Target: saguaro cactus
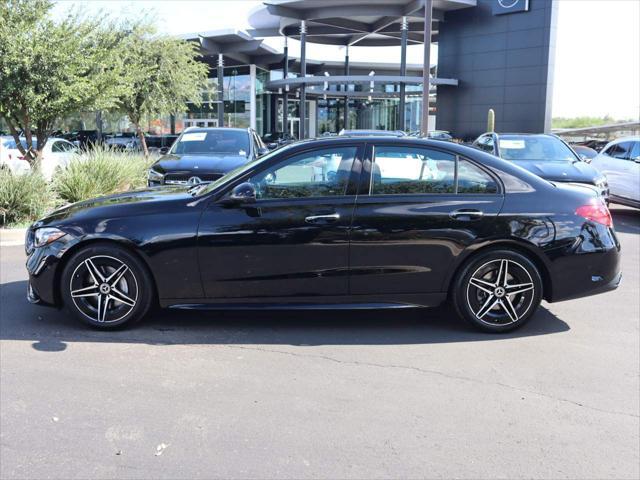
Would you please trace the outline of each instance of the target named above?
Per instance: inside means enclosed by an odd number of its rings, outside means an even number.
[[[489,109],[488,111],[487,122],[487,132],[494,132],[495,128],[495,113],[493,109]]]

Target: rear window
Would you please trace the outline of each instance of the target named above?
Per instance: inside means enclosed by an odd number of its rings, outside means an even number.
[[[249,140],[249,134],[245,131],[221,130],[212,130],[208,131],[195,131],[185,132],[173,146],[171,153],[178,154],[222,154],[238,156],[248,156],[250,151]]]

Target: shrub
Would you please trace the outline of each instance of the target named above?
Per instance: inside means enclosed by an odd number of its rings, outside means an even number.
[[[75,202],[103,195],[107,195],[142,187],[146,185],[146,172],[151,162],[142,155],[121,153],[102,148],[97,148],[80,154],[72,160],[66,169],[59,172],[53,177],[53,186],[58,195],[67,202]]]
[[[54,206],[54,197],[44,177],[38,173],[31,173],[20,175],[14,175],[7,169],[0,169],[0,224],[9,224],[33,221],[42,216],[46,211]]]

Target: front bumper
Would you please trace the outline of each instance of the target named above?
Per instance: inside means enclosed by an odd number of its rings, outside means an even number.
[[[62,259],[65,254],[77,241],[74,237],[67,235],[47,245],[37,248],[27,248],[27,254],[26,267],[29,278],[27,293],[27,299],[30,303],[34,303],[42,305],[61,306],[61,300],[59,296],[59,290],[60,272],[62,265]]]

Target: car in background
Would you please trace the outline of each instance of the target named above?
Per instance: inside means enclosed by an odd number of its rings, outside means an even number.
[[[553,302],[582,297],[615,289],[621,280],[620,247],[609,212],[593,190],[565,184],[554,185],[509,162],[456,143],[412,138],[338,136],[292,143],[240,167],[208,185],[159,187],[93,199],[62,207],[31,225],[25,239],[28,298],[31,302],[65,307],[78,319],[95,328],[112,329],[141,320],[153,305],[176,309],[290,309],[434,307],[449,300],[459,316],[480,330],[496,333],[517,329],[533,317],[542,299]],[[213,141],[236,141],[227,129],[212,130],[198,129],[185,132],[174,148],[193,145],[217,147]]]
[[[607,177],[609,183],[610,197],[612,202],[634,207],[640,209],[640,136],[617,139],[607,144],[597,156],[592,160],[591,165]]]
[[[91,147],[100,143],[99,139],[100,137],[98,130],[79,130],[68,133],[61,137],[71,142],[82,149],[87,149]],[[103,142],[106,135],[103,135]]]
[[[25,174],[31,171],[31,168],[29,162],[23,158],[22,154],[15,148],[15,141],[13,136],[0,136],[0,169],[7,170],[16,175]]]
[[[393,131],[391,130],[360,129],[352,130],[348,130],[342,129],[338,135],[341,136],[349,136],[353,137],[358,136],[377,136],[400,137],[404,137],[408,135],[404,131],[398,130]]]
[[[270,149],[274,149],[292,142],[296,139],[288,133],[284,132],[271,132],[262,136],[262,140],[265,145]]]
[[[148,172],[148,186],[169,185],[194,185],[219,179],[228,172],[269,152],[267,147],[252,129],[230,128],[222,127],[210,128],[192,127],[186,129],[178,138],[166,155],[159,158],[150,168]]]
[[[589,147],[582,145],[571,145],[571,147],[580,157],[580,158],[588,163],[590,163],[593,158],[598,155],[597,151]]]
[[[180,136],[176,134],[165,134],[163,135],[145,135],[145,140],[148,148],[150,152],[157,152],[162,154],[166,154],[177,139]]]
[[[49,138],[46,143],[42,153],[41,171],[46,180],[51,180],[56,170],[66,168],[77,151],[78,147],[67,140],[60,138]],[[22,174],[31,171],[31,166],[17,147],[14,137],[1,137],[0,157],[3,165],[6,163],[8,167],[13,173]],[[21,137],[21,142],[24,148],[26,148],[26,139]],[[37,140],[33,139],[32,144],[34,148],[38,148]]]
[[[545,134],[537,134],[499,133],[491,132],[479,136],[473,143],[473,147],[514,163],[546,180],[556,183],[569,183],[587,186],[596,190],[604,201],[608,202],[609,192],[607,177],[579,157],[565,142],[555,135]]]
[[[453,141],[453,136],[448,131],[440,130],[433,130],[428,132],[426,136],[422,134],[422,132],[418,130],[410,133],[409,132],[409,136],[413,137],[426,138],[437,140]]]
[[[104,141],[106,147],[113,150],[125,152],[138,152],[142,150],[141,141],[136,132],[120,132],[106,138]]]

